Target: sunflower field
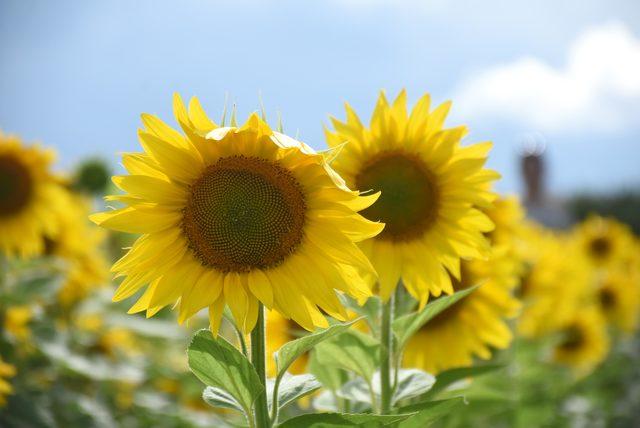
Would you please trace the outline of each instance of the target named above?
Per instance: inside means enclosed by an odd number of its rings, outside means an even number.
[[[174,121],[143,113],[138,136],[140,151],[121,154],[124,175],[112,175],[110,161],[88,158],[62,173],[55,165],[55,149],[6,133],[0,134],[0,427],[402,427],[632,427],[640,416],[640,335],[640,241],[628,226],[612,217],[592,213],[565,229],[548,228],[528,215],[519,198],[493,190],[500,173],[485,166],[492,153],[492,142],[467,142],[467,127],[447,124],[452,103],[434,104],[427,93],[410,106],[404,90],[390,99],[381,91],[368,121],[347,104],[325,129],[326,148],[318,151],[284,132],[281,123],[269,124],[263,111],[241,119],[235,110],[214,122],[194,96],[186,104],[178,93],[173,98]]]

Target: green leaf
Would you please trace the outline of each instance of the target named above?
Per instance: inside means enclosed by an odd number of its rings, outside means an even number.
[[[370,428],[389,425],[400,422],[414,415],[413,413],[408,414],[388,415],[360,414],[326,413],[318,414],[306,414],[292,418],[279,425],[279,428],[299,428],[303,427],[308,428],[353,428],[354,426],[366,428]]]
[[[313,348],[320,343],[345,331],[353,324],[361,319],[359,318],[349,322],[343,323],[339,323],[332,325],[328,328],[319,330],[313,333],[287,343],[280,348],[275,354],[275,358],[279,376],[288,369],[293,362],[299,357]]]
[[[394,333],[398,340],[398,345],[399,349],[403,349],[409,339],[423,326],[440,313],[457,302],[476,290],[478,286],[474,286],[455,293],[452,295],[445,295],[427,304],[421,311],[408,314],[398,318],[394,321],[392,326]]]
[[[208,386],[203,392],[202,397],[205,402],[213,407],[222,408],[232,409],[237,410],[244,412],[244,410],[242,406],[232,395],[220,388]]]
[[[348,374],[344,370],[334,367],[325,365],[318,362],[315,352],[312,352],[309,361],[308,369],[326,389],[333,391],[338,390],[348,379]]]
[[[324,364],[350,371],[355,373],[370,381],[376,369],[379,365],[379,349],[380,345],[378,341],[367,335],[355,330],[349,330],[340,335],[333,338],[318,345],[315,350],[317,359],[320,364]]]
[[[402,369],[398,374],[398,383],[393,398],[393,403],[418,396],[428,391],[433,386],[437,379],[433,375],[417,369]]]
[[[256,372],[244,355],[222,337],[214,338],[209,330],[201,330],[195,334],[187,351],[190,369],[206,385],[222,389],[230,394],[248,414],[257,397],[264,389]]]
[[[460,380],[471,377],[476,377],[505,367],[502,365],[480,365],[477,366],[458,368],[447,370],[441,373],[437,376],[435,384],[425,397],[432,397],[436,395],[452,384]]]
[[[304,396],[316,391],[322,387],[319,381],[312,374],[292,375],[285,373],[281,379],[278,390],[278,407],[282,408],[288,404]],[[268,407],[271,408],[272,397],[273,395],[274,379],[267,379],[268,399]]]
[[[399,408],[399,411],[404,413],[417,412],[414,416],[400,422],[397,428],[424,428],[428,426],[438,419],[451,413],[453,409],[465,403],[464,397],[456,397],[447,400],[429,401],[422,402]]]

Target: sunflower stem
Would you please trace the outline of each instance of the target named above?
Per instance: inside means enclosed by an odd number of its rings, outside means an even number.
[[[393,389],[391,383],[391,379],[393,346],[392,322],[394,311],[395,294],[392,294],[387,302],[382,305],[381,323],[381,327],[380,331],[381,337],[380,358],[381,362],[380,378],[381,382],[381,404],[380,408],[381,414],[389,414],[391,410],[391,406]]]
[[[271,425],[269,417],[269,413],[267,405],[266,378],[265,350],[266,340],[266,331],[263,305],[259,303],[258,312],[258,318],[255,326],[251,333],[251,362],[264,388],[260,395],[257,398],[255,402],[255,420],[257,428],[270,428]]]

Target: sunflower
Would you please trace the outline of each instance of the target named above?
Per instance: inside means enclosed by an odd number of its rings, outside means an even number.
[[[516,195],[497,198],[494,202],[493,206],[485,211],[488,216],[495,225],[495,229],[487,234],[492,245],[508,245],[514,247],[514,251],[518,243],[522,238],[522,230],[524,223],[525,211]]]
[[[30,257],[40,254],[44,248],[44,236],[57,234],[56,216],[51,214],[62,208],[59,203],[61,188],[49,170],[54,157],[53,152],[36,146],[24,146],[17,137],[0,133],[0,252],[10,256]]]
[[[574,317],[559,331],[559,340],[553,351],[553,360],[558,363],[572,367],[578,374],[587,374],[601,362],[605,359],[609,349],[609,340],[606,330],[606,324],[599,310],[594,307],[587,307],[575,313]]]
[[[527,338],[540,337],[558,330],[568,323],[583,306],[590,301],[593,290],[593,280],[592,271],[587,260],[578,251],[574,242],[566,236],[543,228],[537,224],[529,223],[526,228],[525,235],[530,247],[525,250],[527,263],[520,287],[520,296],[523,301],[523,310],[518,323],[519,332]]]
[[[13,393],[13,389],[11,385],[8,381],[9,378],[15,376],[16,372],[15,366],[7,363],[0,357],[0,407],[6,406],[6,397]]]
[[[481,283],[479,288],[466,297],[439,314],[418,331],[408,343],[404,357],[404,366],[420,368],[435,374],[450,368],[472,365],[474,356],[488,360],[492,354],[492,348],[503,349],[508,347],[512,339],[512,334],[506,320],[516,316],[520,305],[511,293],[517,282],[517,264],[513,262],[506,247],[497,247],[488,260],[461,261],[461,280],[453,279],[453,289],[459,291]]]
[[[611,323],[622,331],[629,333],[633,333],[637,329],[640,315],[640,279],[637,270],[627,270],[620,267],[616,269],[609,269],[605,272],[599,275],[597,282],[596,299],[607,321]]]
[[[29,323],[33,320],[34,313],[31,307],[26,305],[9,306],[5,311],[4,324],[4,330],[13,336],[16,340],[25,341],[30,337],[31,333],[29,326]]]
[[[288,342],[299,338],[304,330],[292,320],[286,318],[275,311],[270,311],[267,315],[267,329],[268,333],[267,350],[267,355],[272,356],[282,346]],[[288,371],[293,374],[303,374],[308,363],[308,355],[305,354],[293,362]],[[271,377],[275,377],[276,371],[275,359],[272,357],[267,359],[267,375]]]
[[[574,235],[579,245],[581,252],[587,257],[591,264],[597,268],[606,268],[623,260],[632,248],[633,244],[633,235],[629,227],[613,219],[600,217],[595,215],[588,218],[580,224],[574,230]]]
[[[383,92],[379,97],[369,128],[365,127],[351,107],[346,103],[347,122],[331,119],[336,132],[326,130],[328,145],[333,148],[342,148],[340,154],[331,165],[342,175],[349,186],[362,190],[383,191],[380,200],[362,212],[363,216],[373,221],[383,221],[386,227],[376,238],[359,243],[360,247],[371,260],[379,275],[379,292],[383,300],[389,299],[400,279],[410,294],[424,305],[430,295],[439,296],[443,291],[449,294],[453,292],[452,279],[460,279],[460,259],[486,258],[490,247],[483,234],[493,229],[493,223],[478,207],[489,207],[496,196],[490,189],[491,182],[500,177],[497,173],[483,168],[491,146],[489,142],[463,147],[459,143],[467,132],[466,127],[442,128],[451,104],[447,102],[430,111],[430,98],[428,94],[422,97],[408,115],[406,104],[406,94],[403,90],[390,107]]]
[[[378,195],[361,196],[347,187],[342,180],[328,165],[323,154],[316,153],[306,145],[271,129],[254,113],[242,127],[219,127],[208,118],[195,98],[191,100],[188,111],[177,94],[174,98],[174,113],[185,134],[179,133],[154,116],[142,115],[145,130],[138,132],[145,153],[124,154],[123,163],[130,175],[114,177],[114,183],[128,194],[107,198],[127,205],[120,209],[93,215],[92,220],[104,227],[124,232],[141,234],[128,253],[113,266],[113,271],[125,278],[115,293],[115,302],[130,297],[147,284],[148,288],[129,312],[146,311],[150,317],[162,308],[179,300],[179,322],[183,322],[205,307],[209,308],[211,329],[217,334],[224,306],[228,304],[237,323],[244,332],[250,332],[256,323],[259,302],[293,319],[305,329],[329,325],[318,308],[339,319],[344,319],[345,311],[336,294],[336,289],[362,301],[370,295],[367,277],[376,275],[374,269],[355,243],[379,234],[384,225],[365,219],[356,212],[374,203]]]
[[[79,195],[65,190],[60,196],[67,209],[63,212],[58,214],[58,232],[53,236],[45,236],[45,248],[44,252],[46,256],[60,258],[64,263],[64,269],[65,279],[58,293],[58,300],[64,306],[68,306],[86,297],[90,291],[106,283],[108,279],[108,269],[102,249],[106,236],[105,232],[87,221],[87,216],[90,211],[88,201]]]

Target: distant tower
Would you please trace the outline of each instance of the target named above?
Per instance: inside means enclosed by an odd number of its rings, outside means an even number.
[[[519,161],[524,185],[524,204],[527,209],[528,216],[538,221],[547,226],[557,228],[563,228],[569,226],[569,217],[564,206],[563,201],[553,198],[553,195],[549,195],[546,188],[547,171],[544,153],[545,153],[546,145],[542,136],[538,135],[530,135],[524,139]]]

